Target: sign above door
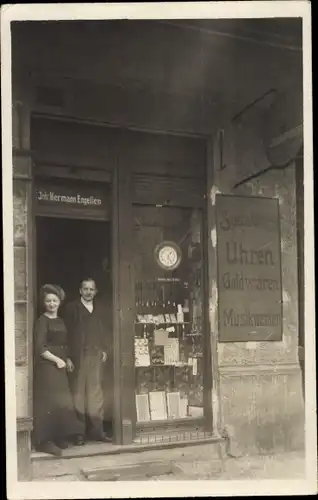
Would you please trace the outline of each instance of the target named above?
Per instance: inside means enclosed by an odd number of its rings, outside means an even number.
[[[70,218],[76,218],[106,220],[110,220],[110,185],[106,183],[94,183],[67,181],[63,180],[63,182],[58,180],[37,180],[35,188],[35,209],[36,215],[51,216]]]

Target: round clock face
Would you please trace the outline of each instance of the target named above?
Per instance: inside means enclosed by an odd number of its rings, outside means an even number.
[[[166,242],[168,243],[163,243],[157,246],[155,253],[158,264],[163,268],[167,270],[172,270],[177,268],[180,263],[181,257],[181,252],[179,248],[174,243]]]

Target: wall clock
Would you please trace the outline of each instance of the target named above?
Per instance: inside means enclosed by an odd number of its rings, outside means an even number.
[[[180,247],[176,243],[169,241],[163,241],[157,245],[154,252],[156,261],[159,266],[163,269],[167,271],[171,271],[176,269],[180,264],[182,257],[182,253]]]

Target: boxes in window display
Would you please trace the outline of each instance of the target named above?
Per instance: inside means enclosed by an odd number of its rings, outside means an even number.
[[[136,392],[140,394],[145,394],[154,391],[164,391],[166,394],[178,391],[180,394],[180,418],[186,417],[188,413],[184,400],[187,399],[190,406],[194,406],[203,407],[203,361],[201,357],[197,357],[194,353],[191,345],[180,344],[178,338],[169,338],[167,332],[163,331],[156,340],[162,345],[154,345],[153,340],[138,338],[135,339],[135,360],[137,369],[136,376]],[[169,418],[177,418],[173,416]]]
[[[178,392],[171,392],[166,394],[167,400],[168,417],[173,418],[181,418],[180,403],[180,393]]]
[[[151,420],[166,420],[167,418],[167,406],[166,401],[165,392],[161,391],[154,391],[149,393],[149,400]]]
[[[135,345],[135,366],[148,366],[150,365],[150,361],[149,344],[148,339],[140,338],[135,338],[134,347]]]
[[[161,328],[159,329],[155,329],[154,334],[154,341],[155,345],[162,346],[164,346],[167,342],[169,338],[169,331],[166,329]]]
[[[137,418],[138,422],[152,421],[186,418],[189,416],[188,407],[188,398],[185,397],[181,398],[179,392],[152,391],[147,394],[136,394],[136,404]]]
[[[162,329],[154,332],[154,338],[151,342],[146,338],[141,338],[135,337],[134,343],[135,353],[135,366],[164,365],[166,366],[171,365],[180,366],[186,364],[185,360],[180,361],[180,344],[178,338],[170,337],[168,331]]]
[[[179,340],[176,338],[169,338],[164,346],[164,364],[167,365],[177,365],[180,361]]]
[[[140,422],[145,422],[150,420],[150,412],[149,407],[148,394],[137,394],[136,397],[136,403],[137,421]]]
[[[164,352],[164,348],[165,347],[161,346],[152,345],[150,351],[151,364],[153,365],[157,365],[161,366],[165,364]]]
[[[201,367],[197,358],[203,346],[196,344],[201,343],[202,332],[199,327],[200,311],[189,288],[188,283],[184,283],[179,280],[172,285],[165,278],[163,284],[158,285],[166,287],[163,295],[159,297],[152,297],[148,292],[149,284],[142,284],[142,297],[137,296],[136,305],[137,318],[136,316],[135,334],[138,339],[148,341],[149,360],[146,353],[141,350],[141,345],[145,346],[147,342],[141,342],[140,347],[135,342],[135,348],[140,348],[141,352],[136,356],[136,393],[148,396],[149,412],[149,420],[162,420],[165,413],[168,420],[191,417],[189,409],[190,400],[195,407],[201,398],[198,392],[202,391],[200,376]],[[151,413],[149,395],[153,393],[163,393],[164,399],[160,396],[152,396],[159,406],[159,399],[166,402],[161,404],[167,408],[159,411],[157,406]]]
[[[177,315],[173,313],[167,313],[163,314],[154,315],[150,314],[137,314],[137,323],[142,323],[159,325],[168,324],[182,323],[184,321],[178,321],[177,319]]]

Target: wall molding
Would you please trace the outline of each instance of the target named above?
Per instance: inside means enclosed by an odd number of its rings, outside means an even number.
[[[31,104],[32,114],[41,115],[49,115],[58,119],[62,118],[81,121],[96,122],[109,127],[151,132],[161,134],[182,135],[207,138],[213,131],[213,123],[210,117],[218,114],[219,108],[214,101],[206,103],[203,107],[201,98],[192,93],[171,92],[160,90],[155,91],[150,88],[145,88],[142,92],[130,85],[122,85],[95,81],[91,79],[85,79],[74,73],[65,80],[65,73],[61,76],[40,71],[31,74],[33,97]],[[36,88],[40,86],[63,90],[64,96],[64,102],[62,106],[46,105],[35,101]],[[200,109],[199,113],[189,112],[180,118],[177,113],[173,113],[173,109],[190,109],[191,102],[191,109]],[[136,99],[141,102],[138,113],[136,115],[135,105]],[[159,112],[164,108],[170,111],[168,117]],[[105,95],[112,95],[111,101],[105,99]],[[192,105],[195,98],[196,106]],[[152,111],[154,104],[156,108]]]
[[[32,157],[32,156],[34,153],[35,152],[29,149],[23,148],[12,147],[12,152],[13,156],[20,157]]]
[[[297,363],[285,363],[277,364],[271,363],[273,364],[247,365],[227,365],[219,367],[219,372],[221,377],[244,377],[248,376],[271,375],[286,375],[295,373],[300,372],[300,365]]]
[[[111,170],[92,167],[88,167],[66,164],[42,162],[34,162],[34,177],[55,178],[61,179],[62,178],[70,179],[75,181],[94,181],[111,183],[113,173]]]
[[[29,432],[33,430],[33,417],[17,417],[17,432],[24,432],[28,431]]]

